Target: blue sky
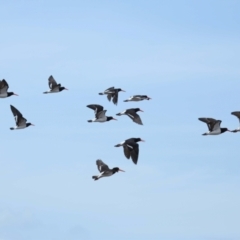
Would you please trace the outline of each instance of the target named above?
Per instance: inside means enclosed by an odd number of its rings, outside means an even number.
[[[6,78],[12,91],[20,95],[0,100],[1,122],[0,197],[0,240],[76,240],[83,239],[146,240],[211,240],[240,239],[239,221],[240,217],[239,150],[240,134],[225,133],[219,136],[201,136],[207,129],[205,124],[199,121],[198,117],[211,117],[222,120],[222,126],[231,129],[238,127],[238,119],[231,115],[231,111],[240,111],[239,78],[240,31],[239,0],[180,1],[15,1],[1,1],[0,79]],[[144,126],[135,125],[127,116],[118,117],[118,121],[113,121],[103,124],[86,122],[93,117],[93,112],[85,106],[94,103],[103,105],[107,110],[107,115],[112,116],[126,108],[139,107],[145,112],[140,113]],[[125,158],[122,149],[113,146],[129,137],[142,137],[146,142],[140,144],[140,158],[137,166]],[[90,177],[98,172],[94,161],[100,158],[111,167],[119,167],[127,171],[95,182]],[[28,120],[37,126],[19,131],[10,131],[14,121],[10,108],[10,104],[19,109]],[[111,86],[123,88],[127,93],[120,93],[118,107],[97,94]],[[42,95],[48,88],[47,80],[50,75],[70,90],[51,95]],[[124,99],[134,94],[148,94],[153,100],[136,103],[123,103]]]

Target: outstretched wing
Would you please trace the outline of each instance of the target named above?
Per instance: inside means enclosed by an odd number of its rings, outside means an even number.
[[[135,164],[137,164],[139,152],[139,145],[137,143],[133,142],[128,142],[127,145],[128,149],[129,149],[132,160]]]
[[[9,87],[9,86],[5,79],[4,78],[1,82],[0,80],[0,94],[6,93]]]
[[[128,115],[134,122],[138,124],[143,125],[143,124],[140,117],[134,110],[130,109],[126,110],[127,117]]]
[[[113,93],[115,88],[113,87],[111,87],[107,89],[103,92],[106,93],[104,94]]]
[[[230,113],[235,116],[240,120],[240,112],[239,111],[235,111],[235,112]]]
[[[59,86],[55,80],[52,75],[48,78],[49,84],[49,88],[52,90],[57,87]]]
[[[128,146],[124,145],[123,147],[124,151],[124,155],[125,155],[127,159],[129,159],[131,154],[130,153],[131,151]]]
[[[99,112],[96,114],[96,118],[100,119],[98,118],[104,118],[105,116],[105,114],[107,110],[102,110],[104,111]]]
[[[214,125],[212,131],[215,131],[221,128],[220,127],[222,121],[221,120],[217,120],[217,121]]]
[[[117,105],[118,99],[118,91],[115,91],[114,95],[113,96],[113,100],[112,100],[115,105]]]
[[[99,172],[102,172],[110,170],[109,169],[108,165],[107,165],[101,160],[97,160],[96,162]]]
[[[102,111],[103,111],[104,107],[103,109],[103,106],[96,104],[89,104],[91,105],[87,105],[87,107],[94,110],[96,115],[98,113]]]
[[[25,125],[27,121],[22,115],[14,106],[10,105],[11,110],[14,116],[16,123],[17,126],[21,126]]]
[[[199,120],[206,123],[208,127],[209,131],[213,131],[214,125],[220,120],[218,120],[211,118],[199,118]]]

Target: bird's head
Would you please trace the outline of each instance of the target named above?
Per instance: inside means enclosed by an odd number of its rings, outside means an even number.
[[[118,120],[112,117],[107,117],[107,121],[114,120]]]
[[[145,112],[139,108],[135,108],[135,110],[134,108],[135,112],[142,111],[140,112]]]
[[[121,168],[116,167],[114,168],[113,169],[113,173],[120,172],[118,171],[124,172],[126,171],[119,169]]]
[[[64,87],[60,87],[59,90],[60,91],[64,90],[68,90],[68,89]]]
[[[139,138],[134,138],[135,143],[136,142],[140,142],[139,141],[145,142],[143,139]]]
[[[114,90],[117,90],[118,92],[122,91],[123,92],[127,92],[125,91],[120,88]]]
[[[8,92],[8,97],[13,96],[11,95],[19,96],[13,92]]]

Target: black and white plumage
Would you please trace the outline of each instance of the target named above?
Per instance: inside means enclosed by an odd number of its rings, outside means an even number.
[[[234,111],[236,112],[232,112],[231,114],[237,117],[239,121],[239,126],[237,129],[230,131],[233,132],[235,133],[240,131],[240,112],[238,111]]]
[[[125,100],[124,101],[124,102],[135,101],[150,100],[151,98],[146,95],[134,95],[129,98]]]
[[[134,164],[137,164],[138,160],[139,152],[139,146],[137,142],[141,141],[143,142],[145,141],[140,138],[130,138],[114,146],[117,147],[121,147],[122,145],[124,152],[124,154],[127,159],[130,159],[130,156]]]
[[[44,93],[44,94],[53,93],[57,93],[62,91],[63,90],[69,90],[66,88],[61,86],[61,84],[57,84],[56,80],[54,79],[52,75],[48,78],[48,82],[50,90],[45,92]]]
[[[16,126],[14,127],[9,128],[12,130],[14,130],[23,129],[28,127],[32,125],[33,127],[34,125],[30,123],[27,123],[27,118],[26,120],[23,116],[14,106],[10,105],[11,110],[14,116],[16,122]]]
[[[101,174],[93,176],[91,177],[95,180],[97,180],[103,177],[107,177],[111,176],[117,172],[121,171],[124,172],[126,171],[119,169],[121,168],[116,167],[112,169],[109,169],[108,165],[107,165],[101,160],[97,160],[96,163],[98,169],[100,173]]]
[[[104,110],[103,106],[96,104],[89,104],[91,105],[87,105],[87,107],[94,110],[95,114],[95,118],[91,120],[88,120],[88,122],[99,122],[101,123],[112,120],[118,120],[112,117],[105,116],[105,114],[107,110]]]
[[[230,131],[226,128],[221,128],[220,126],[222,121],[221,120],[217,120],[212,118],[199,118],[199,120],[206,123],[208,127],[209,131],[210,132],[207,132],[201,135],[218,135],[223,133],[227,131]]]
[[[106,94],[109,101],[111,101],[112,99],[112,101],[116,106],[118,102],[118,94],[120,91],[125,92],[125,91],[120,88],[117,88],[111,87],[107,89],[103,92],[98,94],[100,95],[104,95]]]
[[[130,108],[132,109],[128,109],[120,113],[116,114],[116,115],[120,116],[122,115],[126,115],[132,119],[133,121],[134,122],[138,124],[143,125],[143,124],[140,117],[137,113],[139,111],[144,112],[141,109],[137,108]]]
[[[0,98],[4,98],[9,97],[13,95],[18,96],[18,95],[13,92],[7,92],[9,87],[9,86],[6,80],[4,79],[0,81]]]

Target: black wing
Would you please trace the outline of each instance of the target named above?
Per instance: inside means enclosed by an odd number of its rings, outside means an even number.
[[[118,101],[118,91],[115,91],[114,95],[113,93],[113,99],[112,100],[115,105],[117,105]]]
[[[215,125],[219,120],[218,120],[211,118],[199,118],[199,120],[206,123],[208,127],[209,131],[212,131]]]
[[[5,79],[4,78],[1,82],[0,80],[0,94],[7,92],[7,91],[9,87],[9,86]]]
[[[87,107],[95,111],[95,115],[100,112],[103,111],[104,107],[103,109],[103,106],[96,104],[89,104],[91,105],[87,105]]]
[[[99,172],[102,172],[110,170],[108,166],[109,165],[107,165],[101,160],[97,160],[96,162]]]
[[[107,94],[107,98],[110,102],[111,101],[111,97],[112,98],[114,94],[110,93],[111,94]]]
[[[124,151],[124,155],[125,155],[127,159],[129,159],[131,154],[130,153],[131,151],[128,146],[124,145],[123,147]]]
[[[126,115],[130,117],[134,122],[138,124],[143,125],[143,124],[140,117],[134,110],[130,109],[129,109],[127,110],[126,111]]]
[[[113,87],[111,87],[107,89],[103,92],[106,93],[104,94],[113,93],[115,88]]]
[[[11,110],[15,118],[15,119],[17,126],[25,125],[27,121],[22,115],[14,106],[10,105]]]
[[[231,114],[237,117],[237,119],[238,117],[240,121],[240,112],[238,111],[234,111],[236,112],[232,112]]]
[[[57,87],[59,87],[59,86],[55,80],[52,75],[48,78],[49,84],[49,88],[52,90]]]
[[[128,142],[127,145],[130,152],[131,157],[133,162],[136,164],[137,164],[139,152],[139,145],[137,143],[133,142]]]

